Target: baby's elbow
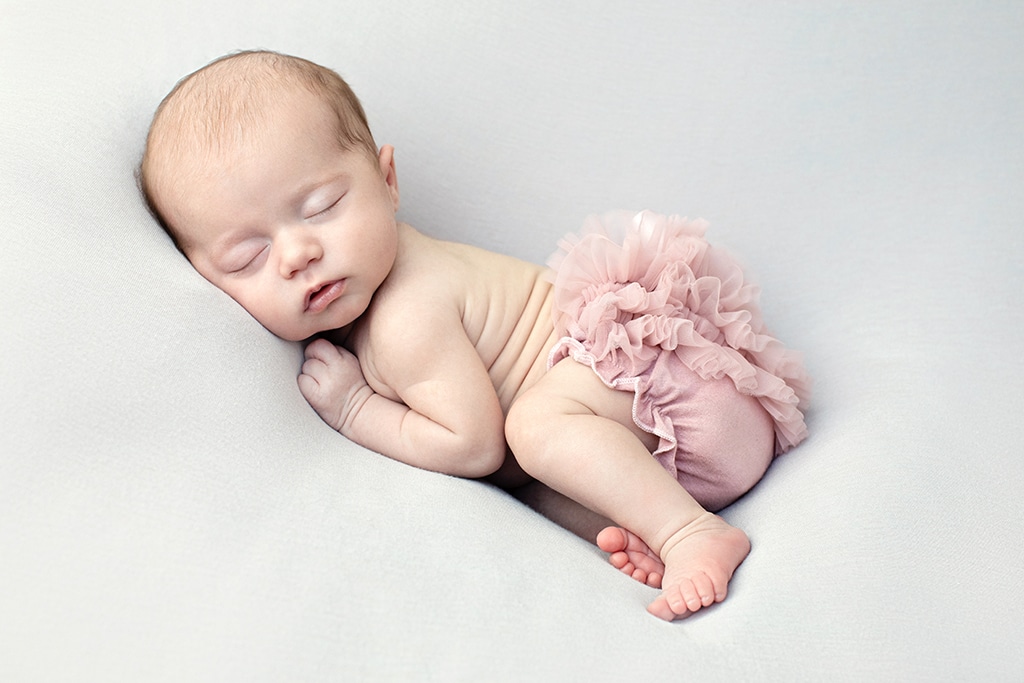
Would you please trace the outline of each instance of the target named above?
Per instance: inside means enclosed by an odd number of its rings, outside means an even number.
[[[504,417],[496,401],[492,415],[480,410],[464,415],[461,421],[446,428],[443,440],[435,445],[441,449],[435,452],[435,456],[442,456],[438,469],[452,475],[467,478],[482,478],[491,475],[503,465],[507,449],[504,431]]]
[[[451,432],[452,439],[446,447],[444,457],[447,464],[443,469],[448,473],[471,479],[476,479],[496,473],[505,461],[505,435],[503,431],[495,429],[488,429],[481,425],[473,425],[473,428]]]
[[[493,474],[500,469],[504,462],[507,450],[503,433],[496,436],[489,435],[482,437],[467,439],[462,450],[461,462],[462,476],[469,478],[482,478]]]

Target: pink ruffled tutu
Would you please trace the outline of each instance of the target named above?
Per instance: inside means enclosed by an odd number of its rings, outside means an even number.
[[[567,356],[591,366],[608,387],[635,391],[634,420],[643,429],[661,438],[654,456],[675,476],[679,436],[672,405],[688,394],[681,384],[729,378],[739,394],[755,398],[774,422],[775,456],[800,443],[808,435],[803,415],[809,394],[809,381],[798,356],[767,332],[757,302],[759,290],[745,281],[742,269],[730,254],[710,246],[704,238],[706,223],[645,212],[636,215],[620,213],[589,219],[582,232],[565,237],[548,263],[553,268],[555,329],[562,337],[550,353],[549,368]]]

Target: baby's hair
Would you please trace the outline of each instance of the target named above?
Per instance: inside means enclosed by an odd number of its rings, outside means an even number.
[[[166,162],[167,155],[210,152],[226,142],[242,142],[260,125],[262,106],[281,96],[287,86],[301,86],[322,100],[335,115],[337,140],[342,150],[362,150],[376,158],[377,150],[362,105],[347,83],[334,71],[304,59],[267,50],[252,50],[233,53],[217,59],[180,80],[158,106],[150,127],[142,160],[136,173],[139,186],[150,212],[180,250],[184,252],[174,229],[160,208],[154,183],[154,167]]]

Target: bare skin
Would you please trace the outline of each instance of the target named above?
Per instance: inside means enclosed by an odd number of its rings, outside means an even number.
[[[751,549],[746,534],[705,510],[650,455],[656,440],[632,422],[632,394],[607,389],[589,368],[571,361],[563,361],[550,370],[512,406],[505,430],[514,453],[525,470],[545,484],[624,528],[610,527],[599,533],[599,546],[613,554],[612,564],[638,580],[663,590],[647,610],[666,621],[681,617],[725,599],[730,578]]]
[[[410,247],[402,250],[385,291],[401,281],[407,267],[401,253],[428,257],[452,281],[467,264],[483,264],[455,280],[472,284],[477,294],[518,280],[522,289],[514,295],[504,291],[502,301],[516,301],[512,318],[502,321],[488,316],[499,336],[480,335],[473,344],[481,356],[494,359],[487,373],[505,421],[505,434],[516,458],[506,461],[505,485],[517,484],[516,466],[589,509],[624,526],[625,544],[614,544],[615,526],[599,532],[599,546],[612,553],[611,562],[621,570],[619,552],[635,565],[631,576],[663,591],[647,610],[659,618],[673,620],[725,599],[730,576],[750,550],[746,535],[707,512],[649,455],[656,441],[631,421],[631,394],[608,389],[584,366],[565,360],[546,373],[546,352],[554,340],[549,318],[550,290],[535,267],[459,245],[437,244],[417,233],[409,233]],[[336,429],[387,453],[385,440],[397,430],[381,430],[371,409],[374,397],[387,398],[388,404],[402,400],[388,371],[416,334],[405,325],[401,331],[381,324],[382,339],[370,331],[375,320],[393,321],[409,320],[403,312],[424,306],[385,296],[376,301],[345,340],[353,355],[323,339],[309,345],[300,385],[308,401]],[[371,389],[363,400],[348,398],[359,381],[354,361]],[[448,342],[466,328],[439,327]],[[557,519],[574,513],[565,508],[551,516]],[[472,258],[446,259],[447,251]],[[510,364],[495,371],[501,358],[510,358]],[[470,321],[475,311],[466,308],[463,314]],[[439,396],[424,405],[444,404]],[[505,268],[524,273],[511,278]],[[412,353],[418,364],[426,361]],[[530,412],[539,406],[541,416]],[[407,364],[400,374],[412,371]]]
[[[660,588],[665,570],[665,563],[650,548],[643,540],[628,530],[620,527],[606,526],[596,536],[596,543],[604,552],[609,553],[609,562],[625,574],[640,582],[655,588]]]
[[[340,149],[333,132],[336,118],[311,91],[282,85],[255,109],[267,116],[244,140],[225,140],[213,150],[194,144],[167,145],[175,152],[153,165],[158,203],[177,231],[187,256],[199,272],[238,301],[272,333],[295,341],[312,338],[298,382],[301,392],[326,423],[357,443],[409,465],[460,476],[489,479],[512,489],[534,478],[613,524],[596,535],[615,567],[662,592],[647,609],[658,618],[673,620],[725,599],[730,578],[751,548],[744,533],[704,510],[650,455],[657,439],[636,426],[631,417],[632,395],[607,388],[588,367],[566,360],[547,370],[547,355],[557,338],[551,322],[551,289],[541,267],[474,247],[432,239],[395,219],[399,196],[393,149],[385,145],[375,156],[359,149]],[[230,64],[219,68],[230,78]]]
[[[666,620],[673,620],[725,599],[729,582],[736,568],[750,552],[750,541],[742,531],[726,523],[718,516],[709,513],[679,532],[662,550],[665,560],[653,552],[642,539],[626,529],[619,527],[607,527],[597,535],[597,544],[604,551],[610,553],[609,560],[611,564],[636,580],[656,588],[666,586],[666,590],[648,606],[649,613]]]

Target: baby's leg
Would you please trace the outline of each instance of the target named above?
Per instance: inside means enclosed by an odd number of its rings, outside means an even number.
[[[588,508],[622,525],[642,540],[665,565],[661,596],[647,608],[655,615],[668,620],[723,600],[732,574],[750,550],[746,534],[703,509],[650,454],[654,438],[640,430],[632,421],[632,393],[608,389],[588,367],[569,360],[559,363],[511,407],[506,424],[506,434],[516,458],[529,474]]]
[[[539,481],[534,480],[528,484],[515,490],[512,494],[527,506],[583,539],[593,543],[596,538],[597,546],[609,554],[609,562],[624,573],[640,582],[656,588],[661,587],[661,579],[665,569],[663,562],[639,537],[625,529],[613,525],[612,521],[585,507]]]
[[[552,489],[544,483],[535,480],[511,492],[520,501],[536,512],[549,519],[584,540],[592,543],[602,530],[612,524],[610,520],[584,507],[577,502]]]

